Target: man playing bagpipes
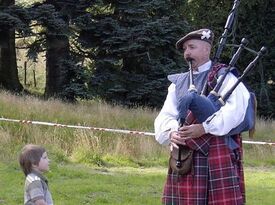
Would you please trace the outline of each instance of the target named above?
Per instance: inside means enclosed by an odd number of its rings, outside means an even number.
[[[213,84],[213,79],[220,79],[226,65],[217,63],[213,66],[210,57],[214,36],[212,31],[208,29],[200,29],[187,34],[176,43],[176,48],[183,51],[183,57],[188,63],[193,72],[187,72],[168,76],[168,79],[172,82],[168,89],[168,93],[166,99],[162,108],[154,123],[156,140],[161,144],[166,145],[171,145],[172,151],[184,147],[191,151],[187,158],[191,159],[191,167],[182,172],[177,168],[179,164],[173,165],[173,157],[171,155],[167,178],[164,188],[162,203],[168,205],[207,205],[211,204],[220,205],[241,205],[245,203],[244,175],[243,175],[241,139],[239,134],[227,135],[230,131],[242,123],[246,115],[246,111],[249,104],[250,94],[245,86],[240,82],[228,98],[223,106],[204,121],[197,123],[180,122],[179,116],[180,110],[180,103],[184,97],[194,89],[200,95],[206,82]],[[218,92],[222,97],[232,86],[238,80],[233,73],[229,72],[226,76]]]

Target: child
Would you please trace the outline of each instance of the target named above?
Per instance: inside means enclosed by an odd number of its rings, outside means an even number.
[[[38,145],[28,144],[23,148],[21,153],[19,157],[19,162],[22,169],[26,177],[25,183],[24,200],[24,205],[53,205],[51,194],[48,187],[48,182],[46,178],[42,174],[49,170],[49,163],[50,161],[44,148]]]

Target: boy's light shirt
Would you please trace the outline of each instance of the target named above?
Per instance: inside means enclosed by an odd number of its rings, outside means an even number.
[[[249,93],[245,87],[241,82],[230,96],[225,105],[218,111],[209,117],[206,121],[202,123],[206,133],[208,133],[219,136],[225,135],[232,129],[239,125],[243,121],[248,104],[249,97],[250,97]],[[175,93],[175,84],[172,83],[168,88],[168,93],[166,99],[162,108],[159,114],[156,118],[154,123],[155,131],[155,137],[157,141],[161,144],[169,144],[170,142],[169,136],[172,131],[177,131],[179,127],[178,119],[177,101]],[[228,91],[237,80],[237,79],[232,73],[228,73],[220,89],[220,94],[223,95]],[[209,61],[203,65],[199,67],[197,72],[194,72],[194,74],[206,71],[211,68],[211,61]],[[209,118],[212,120],[208,122]],[[215,117],[212,116],[215,115]]]
[[[52,197],[47,184],[47,180],[44,175],[40,172],[35,170],[34,169],[31,173],[26,176],[25,184],[24,199],[24,204],[27,205],[32,205],[35,203],[32,201],[41,199],[45,200],[46,204],[49,205],[53,205],[53,202]],[[46,187],[43,186],[43,184],[46,184]]]

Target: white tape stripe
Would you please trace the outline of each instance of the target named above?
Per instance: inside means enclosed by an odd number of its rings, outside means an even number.
[[[40,125],[54,126],[59,127],[63,127],[81,129],[86,129],[100,131],[105,131],[123,133],[128,134],[145,135],[152,136],[156,135],[154,133],[146,132],[133,131],[129,130],[116,129],[106,128],[102,128],[86,126],[85,126],[67,125],[55,123],[47,122],[35,121],[25,120],[21,120],[5,118],[1,117],[0,120],[1,121],[5,121],[22,123]]]
[[[102,128],[86,126],[68,125],[61,124],[57,123],[45,122],[38,121],[22,120],[12,119],[0,117],[0,121],[4,121],[22,123],[38,125],[42,125],[59,127],[63,127],[81,129],[86,129],[100,131],[104,131],[121,133],[128,134],[140,135],[155,136],[155,133],[148,132],[144,132],[128,130],[116,129],[106,128]],[[271,145],[275,146],[275,143],[271,142],[250,141],[243,140],[242,142],[245,144],[254,144],[267,145]]]
[[[267,145],[271,145],[275,146],[275,143],[271,142],[266,142],[252,141],[247,141],[243,140],[242,142],[246,144],[254,144]]]

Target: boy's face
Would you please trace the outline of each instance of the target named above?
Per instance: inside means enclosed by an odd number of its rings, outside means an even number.
[[[38,165],[33,165],[34,169],[38,171],[43,173],[44,172],[49,171],[49,163],[50,161],[48,157],[46,152],[44,152],[40,160]]]

